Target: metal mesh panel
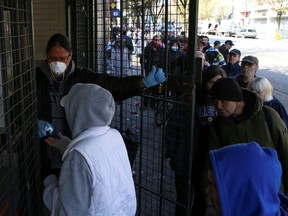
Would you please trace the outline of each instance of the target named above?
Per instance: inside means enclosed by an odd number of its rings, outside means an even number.
[[[0,68],[1,72],[0,79],[0,131],[1,135],[0,148],[0,215],[38,215],[39,207],[37,204],[39,200],[39,165],[38,150],[35,141],[35,114],[36,110],[34,85],[33,80],[33,53],[32,30],[31,1],[9,0],[0,2]]]
[[[69,22],[68,29],[68,33],[71,39],[74,49],[74,60],[79,67],[88,67],[102,73],[106,71],[106,63],[103,59],[103,57],[106,53],[105,52],[109,33],[105,23],[107,23],[109,19],[106,16],[106,10],[109,4],[104,1],[84,0],[79,1],[69,1],[67,6],[68,10],[67,9],[68,14],[67,19]]]
[[[152,97],[156,107],[143,108],[143,98],[139,97],[135,97],[117,104],[117,111],[112,126],[120,129],[125,136],[127,130],[141,142],[132,169],[137,192],[138,208],[138,215],[174,215],[176,202],[175,174],[169,164],[169,159],[166,158],[166,151],[167,133],[170,133],[169,128],[173,130],[180,126],[177,136],[173,138],[176,143],[179,137],[187,136],[185,128],[185,125],[177,125],[177,121],[174,125],[173,119],[184,118],[186,114],[183,112],[179,113],[175,112],[173,107],[179,106],[183,108],[187,107],[187,111],[190,109],[186,101],[178,101],[176,98]]]
[[[76,44],[77,50],[77,64],[80,65],[86,66],[87,65],[89,56],[88,55],[88,37],[89,35],[87,30],[88,28],[88,21],[87,23],[88,17],[88,11],[87,13],[88,8],[87,1],[83,0],[84,1],[77,1],[76,4],[76,12],[79,16],[77,18],[76,27],[76,31],[75,31],[77,39],[77,46]]]
[[[189,29],[188,1],[154,1],[150,0],[130,1],[87,1],[75,0],[71,5],[74,12],[67,18],[76,21],[70,23],[70,29],[76,26],[75,32],[71,32],[72,43],[77,53],[77,66],[89,67],[97,72],[104,73],[119,77],[135,75],[145,75],[145,68],[143,55],[145,47],[150,43],[154,35],[161,35],[164,49],[163,62],[163,69],[169,81],[165,84],[151,89],[141,95],[117,103],[115,116],[111,126],[119,129],[125,138],[130,138],[131,145],[140,142],[139,148],[131,148],[130,156],[136,152],[135,160],[132,167],[138,202],[137,215],[175,215],[175,207],[186,209],[191,207],[191,201],[182,204],[176,203],[175,173],[170,166],[166,148],[169,129],[173,123],[171,116],[182,118],[185,124],[181,125],[175,125],[179,130],[173,141],[176,142],[184,137],[188,145],[193,145],[189,142],[191,137],[191,117],[192,111],[191,100],[183,100],[183,93],[192,93],[191,88],[183,89],[183,82],[192,84],[192,76],[183,76],[184,70],[179,74],[172,74],[169,58],[169,43],[168,32],[173,32],[176,41],[180,38],[180,32],[185,31],[187,38]],[[134,49],[126,51],[124,35],[126,30],[127,35],[132,38]],[[90,60],[85,63],[80,61],[82,50],[87,50]],[[187,164],[185,174],[190,175],[192,164],[191,160],[185,160]],[[85,1],[85,18],[79,4],[84,4]],[[180,107],[183,112],[175,113],[175,107]],[[119,50],[115,49],[115,43],[119,43]],[[187,63],[193,68],[194,61]],[[187,178],[184,183],[189,183],[191,179]],[[191,195],[191,191],[186,190],[187,194]]]

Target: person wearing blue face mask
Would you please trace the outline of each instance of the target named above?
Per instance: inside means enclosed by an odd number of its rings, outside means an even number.
[[[178,49],[178,47],[176,46],[172,46],[171,49],[173,51],[177,51]]]
[[[173,40],[171,41],[170,42],[170,48],[168,53],[169,65],[168,70],[168,74],[177,75],[181,75],[184,73],[185,67],[185,57],[186,53],[180,49],[180,44],[176,41],[178,40]]]
[[[59,151],[51,146],[58,146],[68,141],[71,136],[71,132],[67,124],[64,109],[60,105],[61,98],[68,93],[72,86],[78,83],[93,83],[99,85],[109,91],[113,96],[114,100],[119,101],[126,99],[139,94],[145,89],[159,84],[164,82],[166,78],[162,69],[153,67],[145,77],[139,76],[129,76],[121,78],[110,76],[110,75],[97,73],[89,69],[81,68],[77,67],[72,59],[72,47],[70,41],[65,35],[59,34],[54,34],[49,40],[47,44],[46,51],[47,59],[36,71],[37,102],[38,120],[38,132],[41,144],[42,176],[43,178],[49,174],[53,173],[58,175],[62,164],[61,155]],[[48,130],[46,128],[53,128]]]

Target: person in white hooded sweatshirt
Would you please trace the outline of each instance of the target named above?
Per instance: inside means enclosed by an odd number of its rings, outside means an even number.
[[[115,110],[115,106],[113,98],[110,92],[95,84],[84,84],[80,83],[73,86],[67,95],[61,101],[61,105],[64,106],[68,123],[71,130],[73,139],[66,147],[60,146],[56,146],[61,149],[65,150],[62,157],[63,163],[60,174],[59,182],[55,175],[50,175],[45,178],[44,183],[45,188],[43,196],[44,203],[51,212],[51,215],[87,216],[102,215],[108,216],[112,215],[131,216],[136,214],[136,197],[134,184],[130,165],[125,145],[120,133],[116,130],[109,127],[114,115]]]

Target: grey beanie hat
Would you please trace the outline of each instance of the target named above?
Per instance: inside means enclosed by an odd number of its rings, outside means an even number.
[[[233,101],[238,102],[243,100],[243,97],[241,89],[239,85],[233,79],[229,78],[221,78],[217,80],[212,87],[211,91],[211,95],[213,99],[224,100],[229,101]]]

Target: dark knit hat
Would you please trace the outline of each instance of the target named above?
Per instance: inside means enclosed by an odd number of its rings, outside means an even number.
[[[213,99],[224,100],[238,102],[243,100],[243,97],[242,92],[240,87],[233,79],[229,78],[219,78],[212,87],[211,91],[211,95]]]

